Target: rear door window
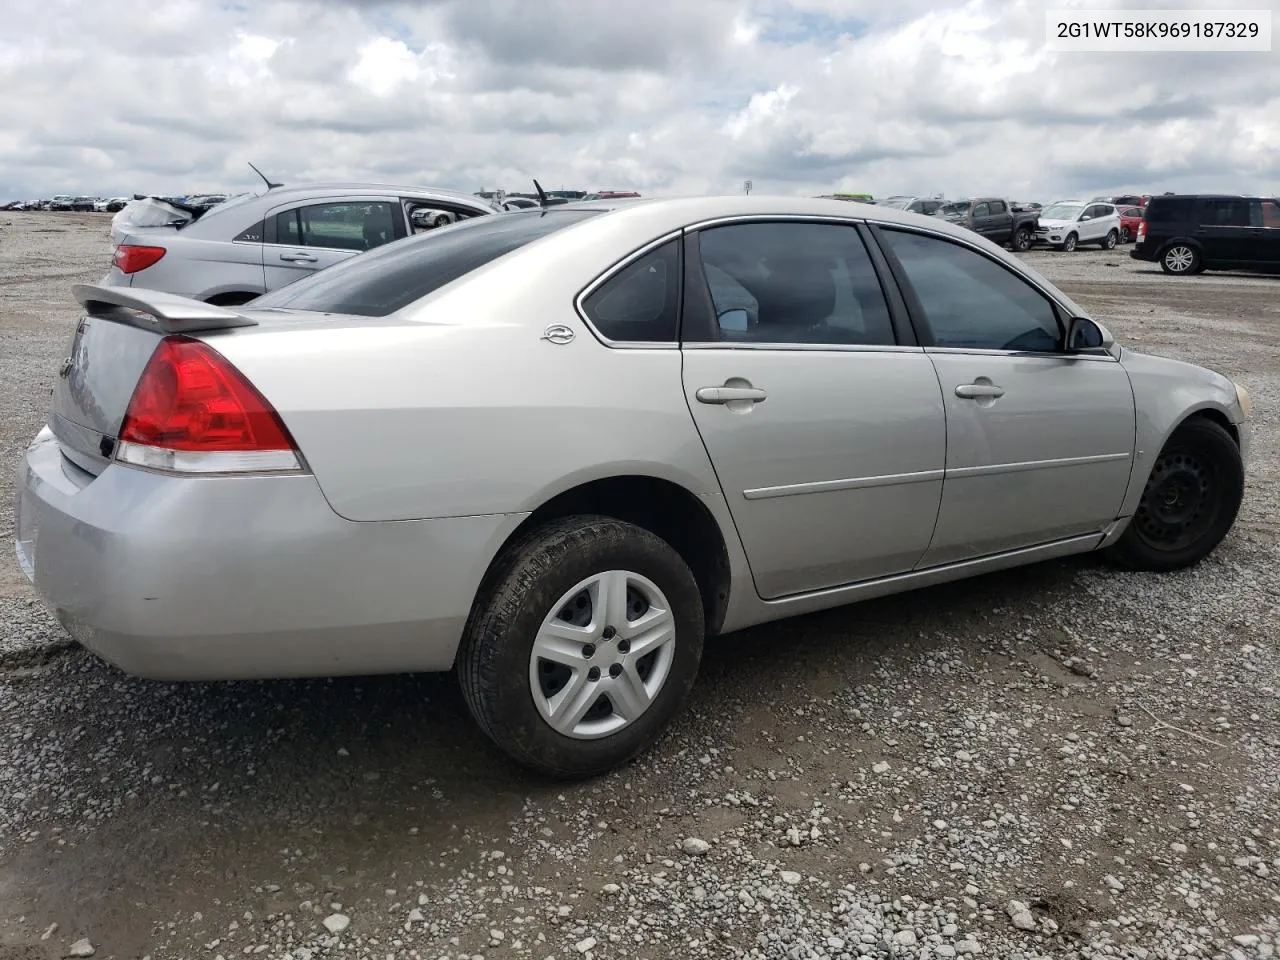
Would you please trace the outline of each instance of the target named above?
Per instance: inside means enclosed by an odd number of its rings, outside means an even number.
[[[1250,212],[1252,226],[1274,229],[1280,229],[1280,204],[1273,200],[1253,201]]]
[[[297,210],[302,243],[308,246],[357,251],[369,250],[396,239],[393,205],[389,202],[360,201],[315,204],[302,207]]]
[[[1200,204],[1200,225],[1205,226],[1237,226],[1246,227],[1250,225],[1249,200],[1242,198],[1211,198],[1202,200]]]
[[[990,209],[988,203],[978,203],[973,209],[973,217],[976,218],[988,216]]]
[[[708,228],[699,235],[699,248],[708,289],[717,320],[713,334],[718,341],[782,344],[857,345],[888,345],[896,342],[885,297],[866,247],[855,228],[847,225],[784,222],[756,222]]]
[[[600,211],[561,211],[516,212],[475,218],[442,230],[428,232],[344,261],[292,283],[255,300],[254,307],[303,310],[374,317],[387,316],[463,276],[535,240],[599,214]]]

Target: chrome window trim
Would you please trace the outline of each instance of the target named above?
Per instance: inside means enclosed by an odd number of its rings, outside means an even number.
[[[1120,363],[1116,357],[1102,348],[1092,348],[1088,351],[1074,352],[1057,352],[1017,350],[1006,350],[986,348],[952,347],[930,347],[922,348],[926,353],[948,355],[968,355],[1050,360],[1088,360]]]
[[[718,341],[686,343],[681,346],[686,350],[707,350],[711,349],[734,350],[757,350],[811,352],[865,353],[922,353],[925,349],[916,345],[880,345],[767,342],[726,342]]]
[[[992,257],[991,253],[969,239],[927,229],[918,225],[881,220],[870,216],[844,216],[820,214],[736,214],[699,220],[674,229],[636,249],[598,275],[573,298],[575,312],[597,340],[606,347],[624,349],[746,349],[823,350],[845,352],[897,352],[927,350],[951,353],[973,353],[996,356],[1046,357],[1119,361],[1109,353],[1047,353],[969,348],[925,348],[907,345],[860,345],[764,343],[683,343],[678,341],[615,341],[602,334],[590,320],[583,307],[583,301],[600,286],[633,262],[666,243],[693,232],[717,226],[757,222],[814,222],[855,227],[859,224],[914,233],[954,243],[997,263],[1037,291],[1069,318],[1076,314],[1060,299],[1060,295],[1024,272],[1019,264]]]
[[[636,249],[613,264],[595,278],[576,295],[573,301],[575,312],[597,340],[606,347],[624,349],[679,349],[678,327],[676,333],[676,338],[670,341],[618,341],[605,336],[589,318],[583,305],[586,298],[631,264],[667,243],[683,237],[684,228],[677,228]],[[683,285],[683,275],[678,280]]]

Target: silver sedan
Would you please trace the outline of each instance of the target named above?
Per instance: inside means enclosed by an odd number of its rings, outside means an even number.
[[[17,546],[20,563],[73,638],[125,670],[152,678],[203,679],[454,670],[482,730],[521,764],[558,777],[590,776],[623,763],[650,744],[688,698],[706,635],[1040,560],[1099,550],[1138,570],[1165,571],[1196,564],[1229,533],[1242,498],[1250,400],[1235,383],[1204,368],[1124,350],[1078,306],[1013,255],[937,218],[841,201],[741,197],[571,205],[476,219],[383,246],[233,310],[138,288],[79,286],[83,315],[57,377],[52,412],[19,464]]]

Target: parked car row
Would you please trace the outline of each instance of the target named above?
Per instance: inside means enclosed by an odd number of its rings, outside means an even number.
[[[58,195],[48,199],[28,201],[13,201],[0,205],[0,210],[25,211],[47,210],[52,211],[101,212],[115,212],[121,210],[131,199],[126,197],[104,198],[84,196]]]

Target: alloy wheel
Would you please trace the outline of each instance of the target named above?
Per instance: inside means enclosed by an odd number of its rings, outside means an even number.
[[[1184,245],[1177,245],[1169,249],[1164,256],[1164,262],[1169,271],[1175,273],[1186,273],[1190,271],[1195,262],[1195,252],[1190,248]]]

